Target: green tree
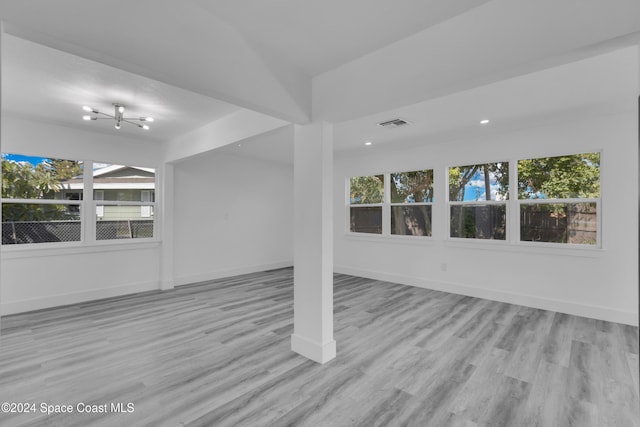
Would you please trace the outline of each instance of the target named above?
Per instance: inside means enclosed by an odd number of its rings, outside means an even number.
[[[372,176],[351,177],[350,181],[350,204],[369,204],[382,203],[384,200],[384,179],[383,175],[376,175]]]
[[[391,174],[391,203],[404,203],[412,201],[417,202],[433,202],[433,170],[421,170],[408,172],[394,173]]]
[[[52,198],[53,193],[60,190],[60,184],[51,168],[44,163],[34,166],[26,162],[15,162],[2,158],[2,198],[27,199]]]
[[[453,167],[449,168],[449,201],[464,201],[466,186],[474,177],[477,178],[481,175],[484,182],[484,196],[485,200],[491,200],[491,178],[497,183],[497,193],[501,195],[504,199],[508,198],[509,182],[509,167],[508,162],[493,163]]]
[[[60,181],[76,175],[82,170],[79,162],[63,160],[45,161],[34,166],[30,163],[11,161],[3,157],[1,161],[2,173],[2,198],[9,199],[54,199],[56,192],[61,190]],[[70,214],[65,207],[58,205],[46,205],[23,203],[4,203],[2,209],[2,221],[40,221],[62,219],[67,219]]]
[[[54,159],[48,160],[48,162],[54,175],[56,179],[60,181],[80,176],[82,175],[83,171],[81,162],[70,160]]]
[[[596,198],[600,196],[600,153],[585,153],[581,154],[523,160],[518,162],[518,199],[551,198]]]

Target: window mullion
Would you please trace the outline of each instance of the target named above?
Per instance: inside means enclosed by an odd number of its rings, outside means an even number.
[[[87,244],[93,244],[96,240],[95,234],[96,224],[95,205],[93,191],[93,161],[84,161],[84,167],[83,180],[84,192],[82,204],[82,234],[84,237],[84,242]]]
[[[509,169],[510,173],[509,178],[509,198],[508,203],[507,238],[510,243],[516,243],[520,241],[520,205],[518,197],[518,164],[516,160],[511,160],[509,163]]]
[[[383,194],[384,196],[382,208],[382,235],[389,236],[391,232],[391,212],[390,203],[391,199],[390,194],[390,174],[385,172],[384,177],[384,189]]]

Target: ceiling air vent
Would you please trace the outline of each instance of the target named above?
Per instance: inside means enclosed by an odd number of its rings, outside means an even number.
[[[395,119],[389,120],[382,122],[381,122],[377,124],[381,126],[390,129],[392,129],[408,125],[410,123],[405,120],[398,118]]]

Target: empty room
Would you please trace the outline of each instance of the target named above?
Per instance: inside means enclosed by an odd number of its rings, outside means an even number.
[[[640,426],[638,331],[639,307],[639,206],[640,2],[633,0],[590,1],[550,0],[307,1],[157,0],[90,2],[75,0],[0,1],[0,123],[2,240],[0,250],[0,426],[636,426]]]

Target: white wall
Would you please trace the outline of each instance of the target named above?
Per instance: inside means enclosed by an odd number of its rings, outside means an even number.
[[[238,274],[293,265],[293,237],[292,233],[293,211],[293,167],[289,165],[220,153],[215,150],[175,164],[174,170],[174,272],[176,285],[191,283]]]
[[[55,249],[15,247],[2,246],[0,275],[2,315],[159,288],[160,268],[159,259],[160,243],[135,243],[75,248]],[[84,159],[159,168],[161,164],[161,152],[157,143],[107,134],[86,131],[3,116],[2,121],[2,150],[5,152],[73,159]]]
[[[382,147],[363,147],[362,151],[339,154],[335,160],[334,203],[335,270],[339,272],[486,298],[630,324],[637,324],[638,314],[638,208],[637,204],[638,184],[637,112],[588,118],[508,133],[446,142],[424,141],[420,146],[404,149],[386,149]],[[447,208],[444,202],[446,168],[450,166],[584,152],[602,149],[601,168],[602,211],[602,249],[585,251],[557,248],[531,248],[516,243],[480,242],[456,243],[447,239],[446,220]],[[435,168],[434,237],[428,241],[375,236],[367,237],[353,237],[346,234],[345,181],[348,177],[378,173],[420,169]]]

